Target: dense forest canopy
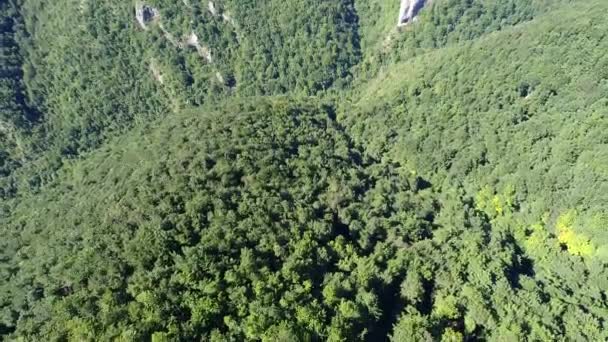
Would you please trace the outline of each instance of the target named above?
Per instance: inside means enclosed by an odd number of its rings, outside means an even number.
[[[3,340],[32,341],[243,341],[550,341],[608,341],[608,58],[604,53],[608,48],[608,4],[600,0],[427,0],[408,25],[396,25],[401,1],[359,0],[87,1],[0,0],[0,335]]]

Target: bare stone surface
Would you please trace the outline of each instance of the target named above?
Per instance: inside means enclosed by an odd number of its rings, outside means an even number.
[[[137,1],[135,5],[135,10],[136,18],[140,26],[144,29],[148,30],[148,24],[154,20],[158,19],[159,15],[158,10],[141,2]]]
[[[399,14],[398,22],[397,26],[404,26],[408,24],[413,21],[420,11],[425,5],[429,0],[401,0],[401,4]]]

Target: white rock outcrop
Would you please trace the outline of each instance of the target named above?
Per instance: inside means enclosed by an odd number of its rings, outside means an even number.
[[[225,80],[221,73],[218,70],[215,75],[217,80],[222,84],[226,83],[225,82]]]
[[[208,63],[212,63],[212,58],[210,50],[207,46],[203,45],[199,42],[198,36],[193,32],[188,36],[186,37],[185,41],[185,45],[188,46],[196,48],[197,51],[201,57],[205,58]]]
[[[164,27],[162,23],[160,23],[159,26],[160,29],[163,33],[166,39],[174,46],[178,48],[182,48],[183,47],[181,43],[182,42],[180,42]]]
[[[136,18],[139,24],[143,29],[148,30],[148,24],[158,18],[159,14],[158,10],[141,2],[137,1],[135,5],[135,10]]]
[[[164,76],[161,72],[159,67],[154,59],[150,61],[150,71],[151,71],[154,78],[154,79],[162,85],[164,85]]]
[[[222,15],[222,19],[226,22],[232,25],[233,26],[235,26],[235,24],[234,20],[229,12],[223,12]]]
[[[424,7],[427,0],[401,0],[401,4],[400,8],[398,21],[397,26],[404,26],[408,24],[413,21],[421,9]]]
[[[214,3],[211,1],[209,1],[208,4],[208,9],[211,14],[215,16],[216,14],[217,16],[217,10]]]

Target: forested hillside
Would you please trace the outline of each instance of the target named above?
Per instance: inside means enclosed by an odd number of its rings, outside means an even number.
[[[358,60],[357,39],[348,5],[338,1],[313,3],[301,1],[268,1],[261,5],[246,1],[237,1],[211,5],[204,2],[151,1],[142,5],[156,14],[141,26],[136,20],[135,11],[139,2],[121,1],[107,1],[100,3],[69,1],[42,2],[23,0],[22,11],[30,37],[23,45],[29,56],[25,69],[32,100],[45,115],[48,129],[66,153],[75,153],[98,145],[109,132],[131,127],[134,122],[146,121],[165,114],[170,110],[178,111],[190,105],[200,105],[233,92],[248,95],[292,92],[313,93],[328,87],[336,80],[347,76],[349,68]],[[293,22],[293,13],[298,13],[303,23]]]
[[[354,139],[364,145],[367,153],[378,158],[385,155],[432,179],[440,187],[462,187],[468,192],[489,199],[496,195],[504,204],[507,197],[511,197],[509,208],[486,210],[490,216],[505,215],[509,211],[524,215],[527,221],[548,215],[552,226],[561,215],[569,211],[579,211],[580,226],[586,237],[597,237],[594,251],[606,257],[608,250],[603,204],[608,200],[606,137],[607,122],[603,116],[608,102],[605,95],[608,90],[608,59],[602,51],[608,47],[604,32],[608,27],[596,5],[581,4],[576,7],[553,12],[549,17],[484,38],[464,46],[438,50],[392,66],[356,92],[358,101],[344,111],[343,118]],[[553,16],[561,17],[560,21],[552,20]]]
[[[608,341],[608,60],[604,52],[608,50],[608,4],[600,0],[436,0],[419,2],[415,18],[397,26],[400,1],[359,0],[89,1],[0,0],[0,337],[8,341],[521,341]]]
[[[35,111],[28,107],[26,100],[22,68],[23,59],[17,44],[17,37],[21,31],[20,18],[15,8],[7,2],[0,2],[0,124],[0,176],[6,177],[27,158],[26,156],[29,151],[27,140],[22,134],[31,127],[31,123],[37,119]]]

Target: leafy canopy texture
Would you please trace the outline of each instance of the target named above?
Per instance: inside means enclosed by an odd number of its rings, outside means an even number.
[[[424,2],[415,20],[397,28],[398,1],[361,0],[173,1],[74,1],[0,0],[0,335],[3,340],[32,341],[532,341],[608,341],[608,120],[605,113],[608,108],[608,22],[605,1],[527,0],[520,1],[438,0]]]

